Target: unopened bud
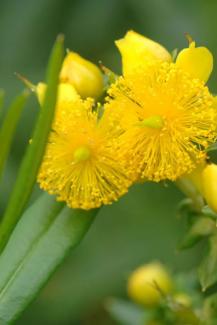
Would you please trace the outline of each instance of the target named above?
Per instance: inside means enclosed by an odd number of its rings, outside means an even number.
[[[148,264],[140,267],[133,272],[129,278],[128,283],[128,294],[134,301],[147,307],[154,307],[160,303],[162,296],[167,294],[171,292],[172,288],[172,281],[170,276],[164,266],[157,262],[153,262],[155,263]]]
[[[100,70],[96,65],[89,61],[83,58],[78,54],[74,52],[68,52],[64,60],[62,68],[60,75],[60,82],[69,83],[74,86],[77,91],[82,98],[92,97],[93,98],[98,98],[101,94],[103,90],[103,78],[102,74]]]

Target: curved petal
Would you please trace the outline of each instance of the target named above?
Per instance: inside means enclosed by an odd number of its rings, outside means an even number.
[[[195,47],[195,42],[191,42],[188,48],[183,49],[178,55],[176,60],[176,64],[177,66],[191,74],[193,78],[197,78],[204,81],[206,83],[212,71],[213,67],[213,57],[211,52],[205,47]]]
[[[122,56],[123,73],[126,75],[132,72],[136,68],[142,65],[143,66],[150,62],[154,60],[171,61],[172,59],[170,54],[164,47],[148,38],[145,37],[133,31],[128,31],[125,36],[121,39],[116,41],[115,43],[119,50]]]

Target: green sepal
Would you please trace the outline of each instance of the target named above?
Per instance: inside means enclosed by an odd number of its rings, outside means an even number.
[[[210,218],[215,221],[217,221],[217,213],[216,213],[207,205],[203,207],[202,210],[203,215]]]
[[[212,235],[216,230],[216,226],[214,221],[206,217],[200,216],[202,217],[197,216],[197,219],[190,228],[179,246],[179,249],[185,249],[189,248],[193,246],[199,241],[203,238]]]

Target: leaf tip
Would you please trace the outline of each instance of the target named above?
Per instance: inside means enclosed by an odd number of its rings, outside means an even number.
[[[57,37],[56,41],[59,43],[63,43],[65,38],[65,35],[62,33],[61,33],[57,35]]]

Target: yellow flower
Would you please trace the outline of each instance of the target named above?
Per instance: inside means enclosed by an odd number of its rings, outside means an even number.
[[[215,140],[217,134],[216,129],[216,111],[213,106],[213,97],[204,83],[200,78],[201,74],[200,66],[198,61],[198,76],[192,76],[192,71],[188,72],[190,59],[183,62],[182,67],[174,63],[158,59],[150,59],[147,55],[145,67],[142,62],[137,62],[137,66],[128,74],[121,78],[113,85],[109,91],[110,97],[106,106],[106,115],[113,115],[115,120],[119,115],[120,125],[123,130],[123,134],[121,138],[121,143],[122,149],[127,157],[128,165],[133,166],[138,172],[139,178],[157,181],[165,179],[175,180],[179,177],[186,173],[190,173],[195,167],[199,163],[206,157],[205,149]],[[207,51],[203,51],[205,61],[207,55]],[[190,54],[191,58],[195,60],[195,57]],[[135,47],[132,51],[132,55],[134,55]],[[200,51],[200,57],[202,61],[202,56]],[[204,72],[204,64],[202,69]]]
[[[82,98],[92,97],[97,98],[102,94],[103,88],[103,77],[101,72],[97,66],[91,62],[83,58],[78,54],[74,52],[68,52],[64,60],[60,75],[60,82],[69,83],[74,86],[77,91]]]
[[[118,142],[118,131],[116,135],[112,122],[104,124],[103,117],[99,122],[97,112],[93,110],[93,100],[89,99],[88,100],[76,99],[72,105],[63,106],[57,110],[57,116],[53,125],[43,162],[39,173],[38,180],[41,188],[47,191],[51,194],[57,195],[57,199],[61,201],[65,201],[69,207],[74,208],[89,209],[96,208],[104,204],[110,204],[117,199],[127,191],[132,182],[122,164]]]

